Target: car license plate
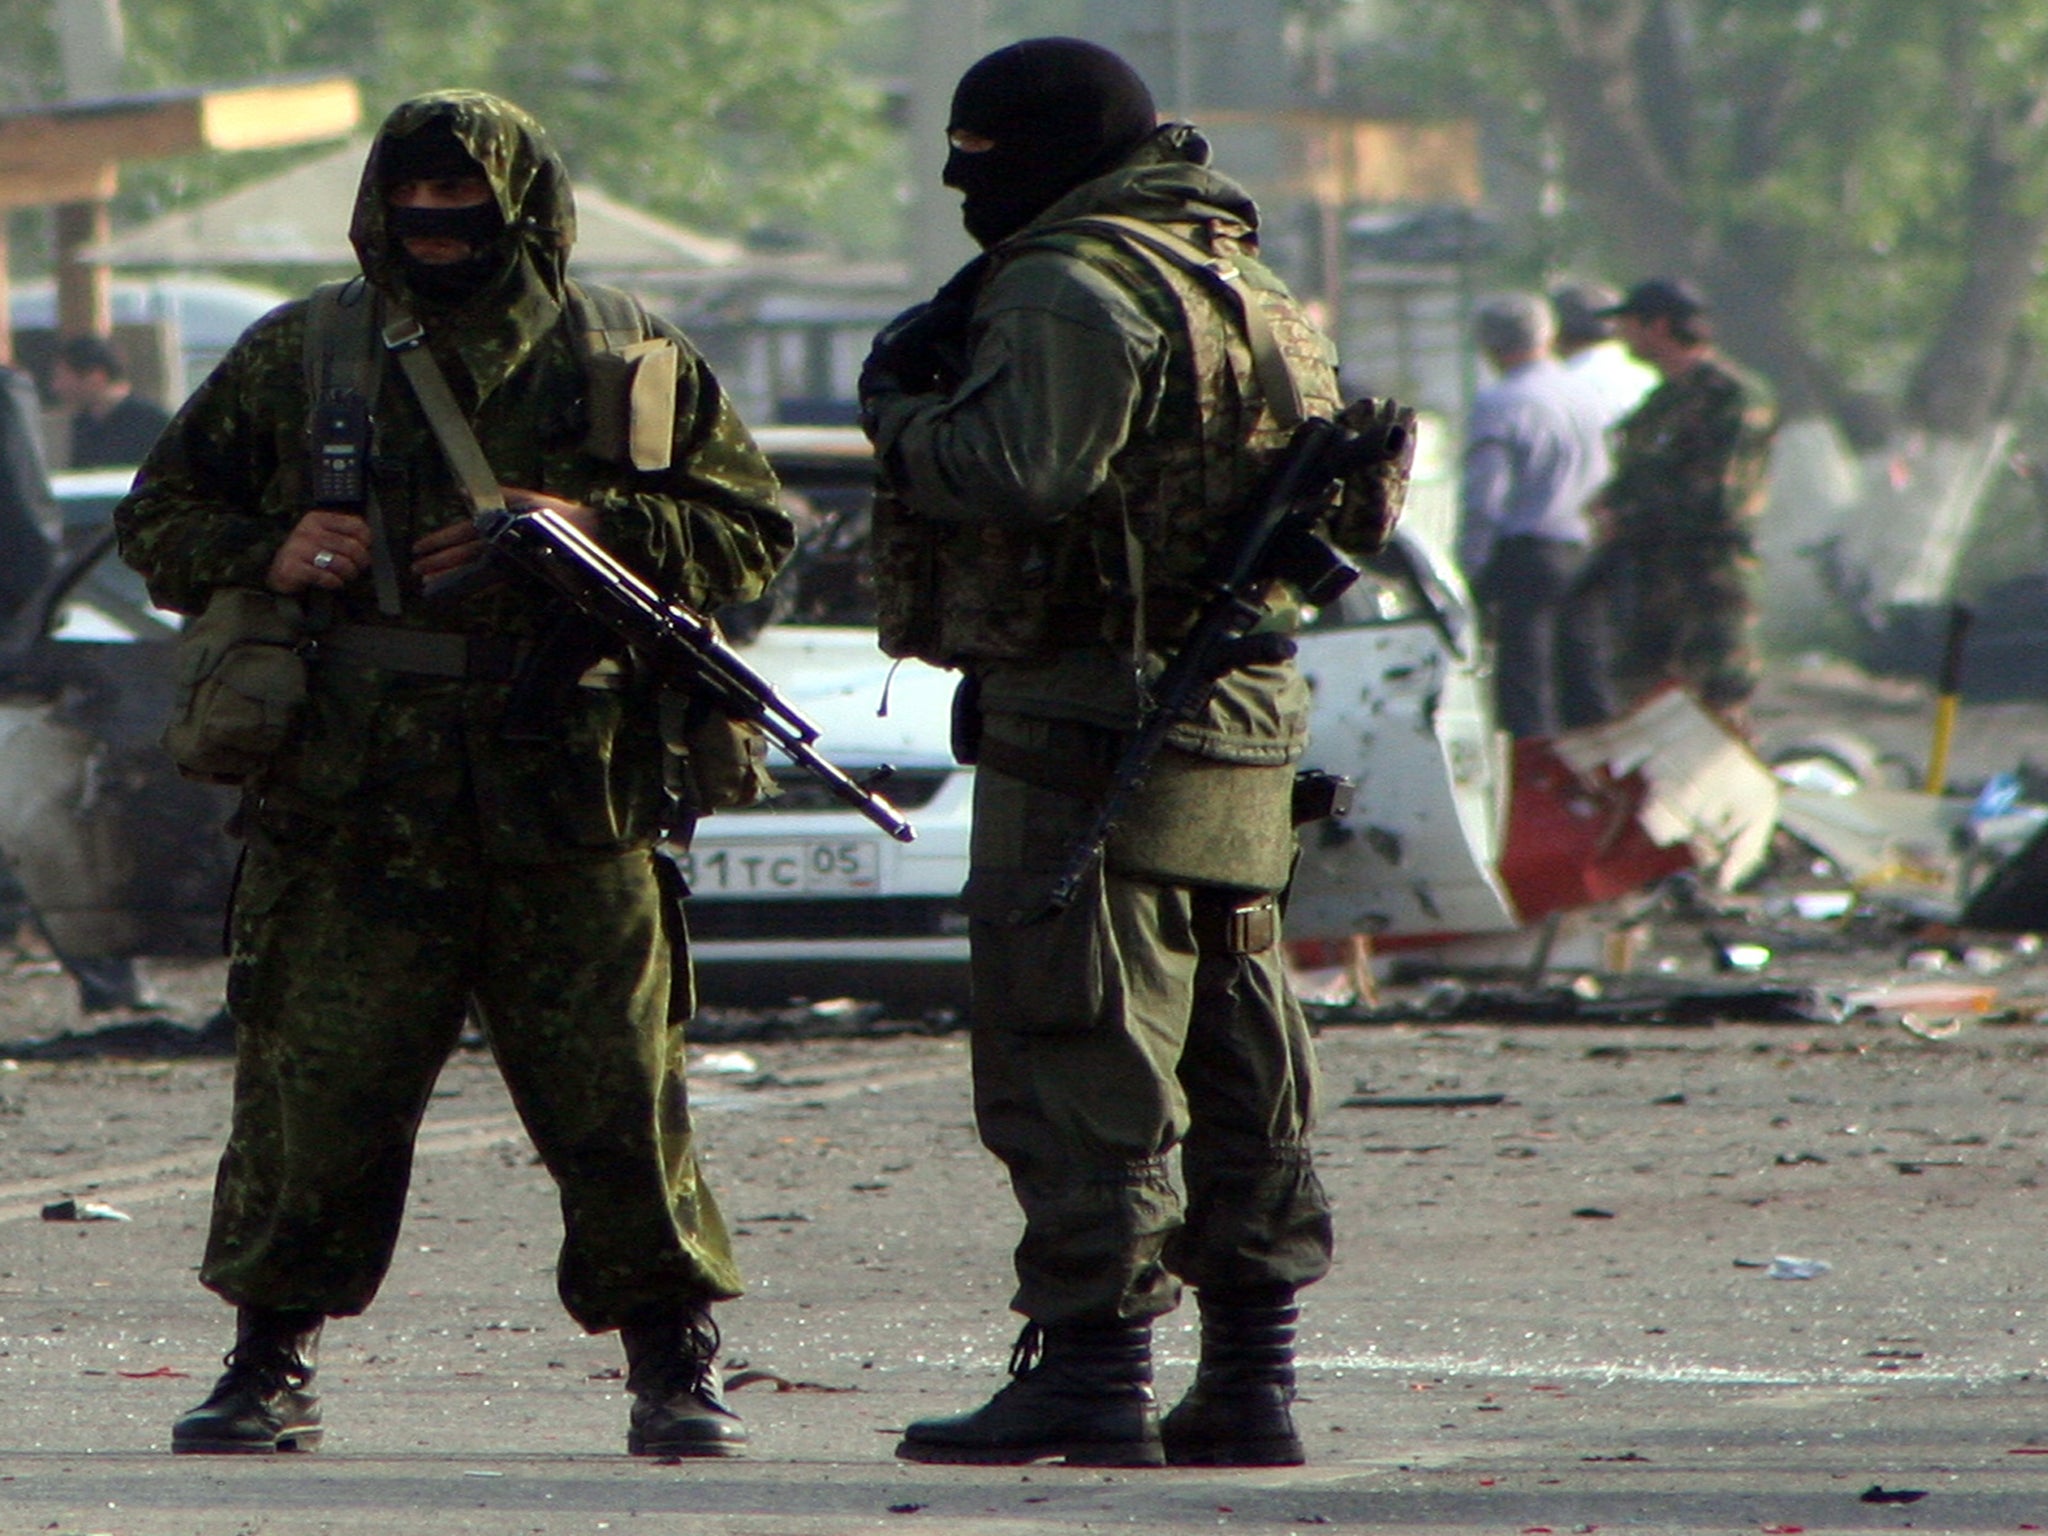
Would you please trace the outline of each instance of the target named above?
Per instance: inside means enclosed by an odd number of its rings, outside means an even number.
[[[872,892],[879,884],[879,841],[875,839],[847,838],[802,841],[723,843],[704,841],[678,856],[678,865],[693,894],[704,896],[761,896]]]

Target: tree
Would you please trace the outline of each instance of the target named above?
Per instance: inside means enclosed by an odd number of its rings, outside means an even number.
[[[1866,455],[1862,480],[1839,508],[1849,542],[1891,539],[1892,554],[1863,550],[1867,593],[1869,606],[1940,600],[2023,388],[2039,313],[2034,280],[2048,246],[2048,12],[2033,0],[1500,0],[1451,0],[1435,9],[1430,44],[1519,123],[1532,169],[1547,157],[1565,197],[1555,255],[1630,276],[1677,272],[1699,278],[1716,300],[1719,331],[1729,350],[1774,380],[1789,419],[1824,419]],[[1893,513],[1921,520],[1919,531],[1882,526]]]
[[[833,45],[874,0],[509,0],[441,7],[391,0],[153,0],[127,6],[127,76],[134,87],[222,83],[313,70],[345,72],[360,80],[372,118],[421,90],[460,84],[497,91],[527,107],[551,130],[577,177],[672,217],[728,231],[804,215],[832,183],[873,151],[879,104],[835,63]],[[274,166],[248,156],[231,164],[191,162],[131,177],[159,205]],[[0,72],[0,88],[17,103],[61,95],[52,49],[25,50]],[[43,31],[48,0],[0,0],[0,16]]]

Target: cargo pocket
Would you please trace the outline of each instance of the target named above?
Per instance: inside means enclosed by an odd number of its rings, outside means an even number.
[[[224,928],[228,965],[224,1000],[230,1016],[240,1022],[248,1017],[257,967],[258,933],[287,898],[299,862],[280,852],[270,832],[255,826],[241,852]]]
[[[998,868],[974,870],[961,897],[971,923],[971,973],[974,1017],[987,1026],[1032,1034],[1080,1033],[1117,1026],[1125,1013],[1125,995],[1116,940],[1105,904],[1100,869],[1090,874],[1073,904],[1056,914],[1017,922],[1018,913],[1042,904],[1047,876],[1037,871]]]

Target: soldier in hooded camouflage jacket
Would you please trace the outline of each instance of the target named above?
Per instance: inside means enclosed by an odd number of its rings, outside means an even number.
[[[380,518],[313,506],[308,487],[309,305],[299,301],[257,322],[178,414],[115,514],[123,551],[163,606],[194,614],[224,587],[299,596],[311,617],[310,698],[280,752],[247,783],[238,827],[248,842],[232,916],[229,1003],[238,1034],[235,1109],[200,1278],[239,1309],[238,1339],[216,1392],[174,1428],[176,1451],[308,1449],[320,1436],[310,1354],[323,1320],[367,1308],[389,1264],[407,1189],[413,1137],[436,1075],[473,1011],[561,1197],[565,1231],[557,1279],[564,1305],[586,1329],[624,1331],[634,1396],[630,1449],[661,1454],[728,1454],[746,1437],[719,1397],[708,1305],[741,1289],[718,1208],[699,1175],[682,1073],[689,964],[656,839],[689,832],[677,800],[672,715],[628,656],[590,657],[537,696],[531,684],[566,641],[547,602],[508,583],[430,595],[425,583],[470,567],[481,550],[464,494],[406,377],[371,360],[370,478]],[[771,471],[704,362],[678,332],[648,319],[647,343],[675,368],[672,420],[640,423],[667,452],[621,460],[592,434],[593,378],[565,265],[575,219],[564,167],[537,124],[514,105],[460,90],[415,99],[390,114],[369,153],[351,229],[365,275],[340,296],[382,323],[411,312],[508,498],[557,509],[664,591],[705,608],[757,595],[792,544]]]

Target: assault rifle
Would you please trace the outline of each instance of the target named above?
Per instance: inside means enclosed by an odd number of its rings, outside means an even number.
[[[1413,413],[1397,411],[1376,416],[1363,429],[1318,416],[1301,423],[1260,494],[1240,513],[1200,579],[1202,603],[1183,644],[1149,688],[1138,728],[1121,753],[1090,827],[1074,841],[1041,907],[1013,913],[1013,922],[1025,923],[1056,915],[1072,905],[1173,729],[1200,714],[1223,675],[1242,666],[1287,659],[1296,653],[1295,641],[1285,635],[1252,632],[1264,616],[1271,583],[1287,581],[1309,603],[1321,607],[1341,596],[1361,573],[1319,530],[1345,477],[1400,459],[1409,451]]]
[[[895,806],[869,786],[856,781],[814,749],[820,731],[728,645],[713,620],[663,596],[559,514],[544,509],[479,511],[475,522],[493,556],[502,556],[511,566],[548,584],[591,620],[620,637],[663,681],[675,683],[735,720],[751,723],[838,798],[898,841],[913,841],[915,829]]]

